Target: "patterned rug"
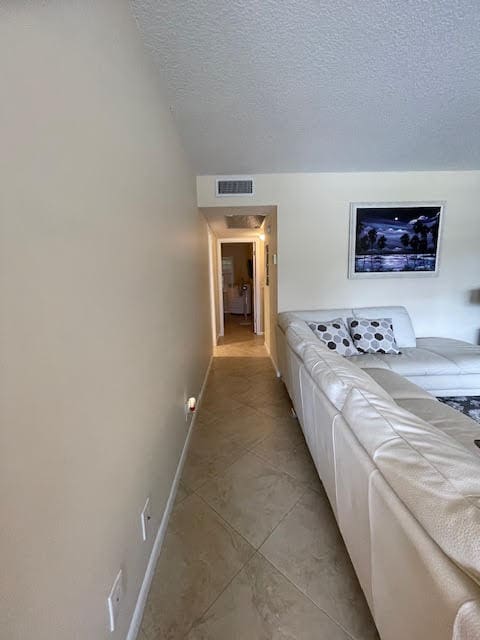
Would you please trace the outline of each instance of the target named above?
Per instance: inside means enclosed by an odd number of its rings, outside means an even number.
[[[437,399],[457,410],[462,412],[480,424],[480,396],[459,396],[457,397],[440,397]]]

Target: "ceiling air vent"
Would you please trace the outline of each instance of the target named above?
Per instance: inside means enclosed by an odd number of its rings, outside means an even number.
[[[253,178],[247,177],[236,177],[232,178],[216,178],[216,197],[245,196],[252,196],[254,193],[254,185]]]

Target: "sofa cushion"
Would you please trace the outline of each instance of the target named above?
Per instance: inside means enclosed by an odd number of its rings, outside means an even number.
[[[433,398],[400,398],[395,400],[398,405],[446,433],[459,442],[480,459],[480,449],[475,445],[474,440],[480,438],[480,425],[468,416],[445,404]]]
[[[307,345],[304,350],[303,357],[305,368],[319,388],[336,408],[340,411],[350,390],[354,387],[365,389],[391,400],[390,396],[366,373],[320,343],[316,345]]]
[[[418,347],[416,348],[403,348],[401,353],[397,355],[381,354],[362,354],[352,357],[352,362],[362,368],[386,368],[405,376],[438,375],[458,375],[460,372],[458,365],[452,360],[429,350]]]
[[[359,318],[348,318],[348,324],[349,330],[354,344],[360,353],[374,353],[399,354],[400,352],[397,346],[393,330],[392,320],[388,318],[369,319]]]
[[[417,346],[432,353],[449,360],[457,366],[459,373],[463,374],[470,373],[480,373],[480,346],[471,344],[467,342],[454,339],[444,338],[419,338]]]
[[[431,400],[438,402],[434,396],[427,391],[415,384],[411,382],[404,377],[388,369],[383,369],[369,368],[364,370],[396,401],[404,399],[418,398]]]
[[[409,315],[405,307],[399,306],[392,306],[388,307],[374,307],[354,308],[352,316],[356,318],[392,318],[393,329],[398,347],[402,348],[407,347],[416,347],[416,339],[412,323]]]
[[[480,458],[472,453],[450,436],[389,401],[366,390],[352,389],[344,405],[342,413],[347,423],[370,456],[386,481],[427,533],[448,556],[476,582],[480,585],[480,555],[477,550],[480,537]]]
[[[309,322],[308,326],[319,340],[327,346],[329,350],[334,351],[340,355],[348,357],[354,355],[358,355],[358,351],[353,342],[347,327],[341,317],[330,321],[313,322]]]

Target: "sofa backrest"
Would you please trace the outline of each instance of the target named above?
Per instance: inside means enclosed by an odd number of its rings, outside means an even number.
[[[303,358],[303,353],[307,345],[315,344],[319,343],[318,339],[313,332],[305,322],[296,320],[287,327],[285,335],[287,342],[292,349],[299,357]]]
[[[291,311],[279,313],[278,322],[284,332],[292,322],[300,320],[307,322],[318,322],[332,320],[338,318],[342,318],[345,322],[349,317],[364,318],[391,318],[394,330],[396,341],[399,347],[404,348],[416,346],[416,339],[412,323],[409,315],[405,307],[399,306],[380,306],[376,307],[344,308]]]
[[[363,370],[351,363],[348,359],[330,350],[318,340],[317,344],[306,344],[303,350],[303,360],[305,368],[319,388],[334,406],[341,411],[348,395],[353,388],[364,389],[393,402],[388,393]]]

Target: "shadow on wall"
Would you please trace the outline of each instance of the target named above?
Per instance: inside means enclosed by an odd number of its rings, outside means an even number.
[[[475,305],[480,305],[480,289],[474,289],[469,291],[469,295],[468,297],[470,304]],[[476,343],[480,345],[480,328],[478,329]]]
[[[474,289],[469,291],[469,302],[472,304],[480,305],[480,289]]]

